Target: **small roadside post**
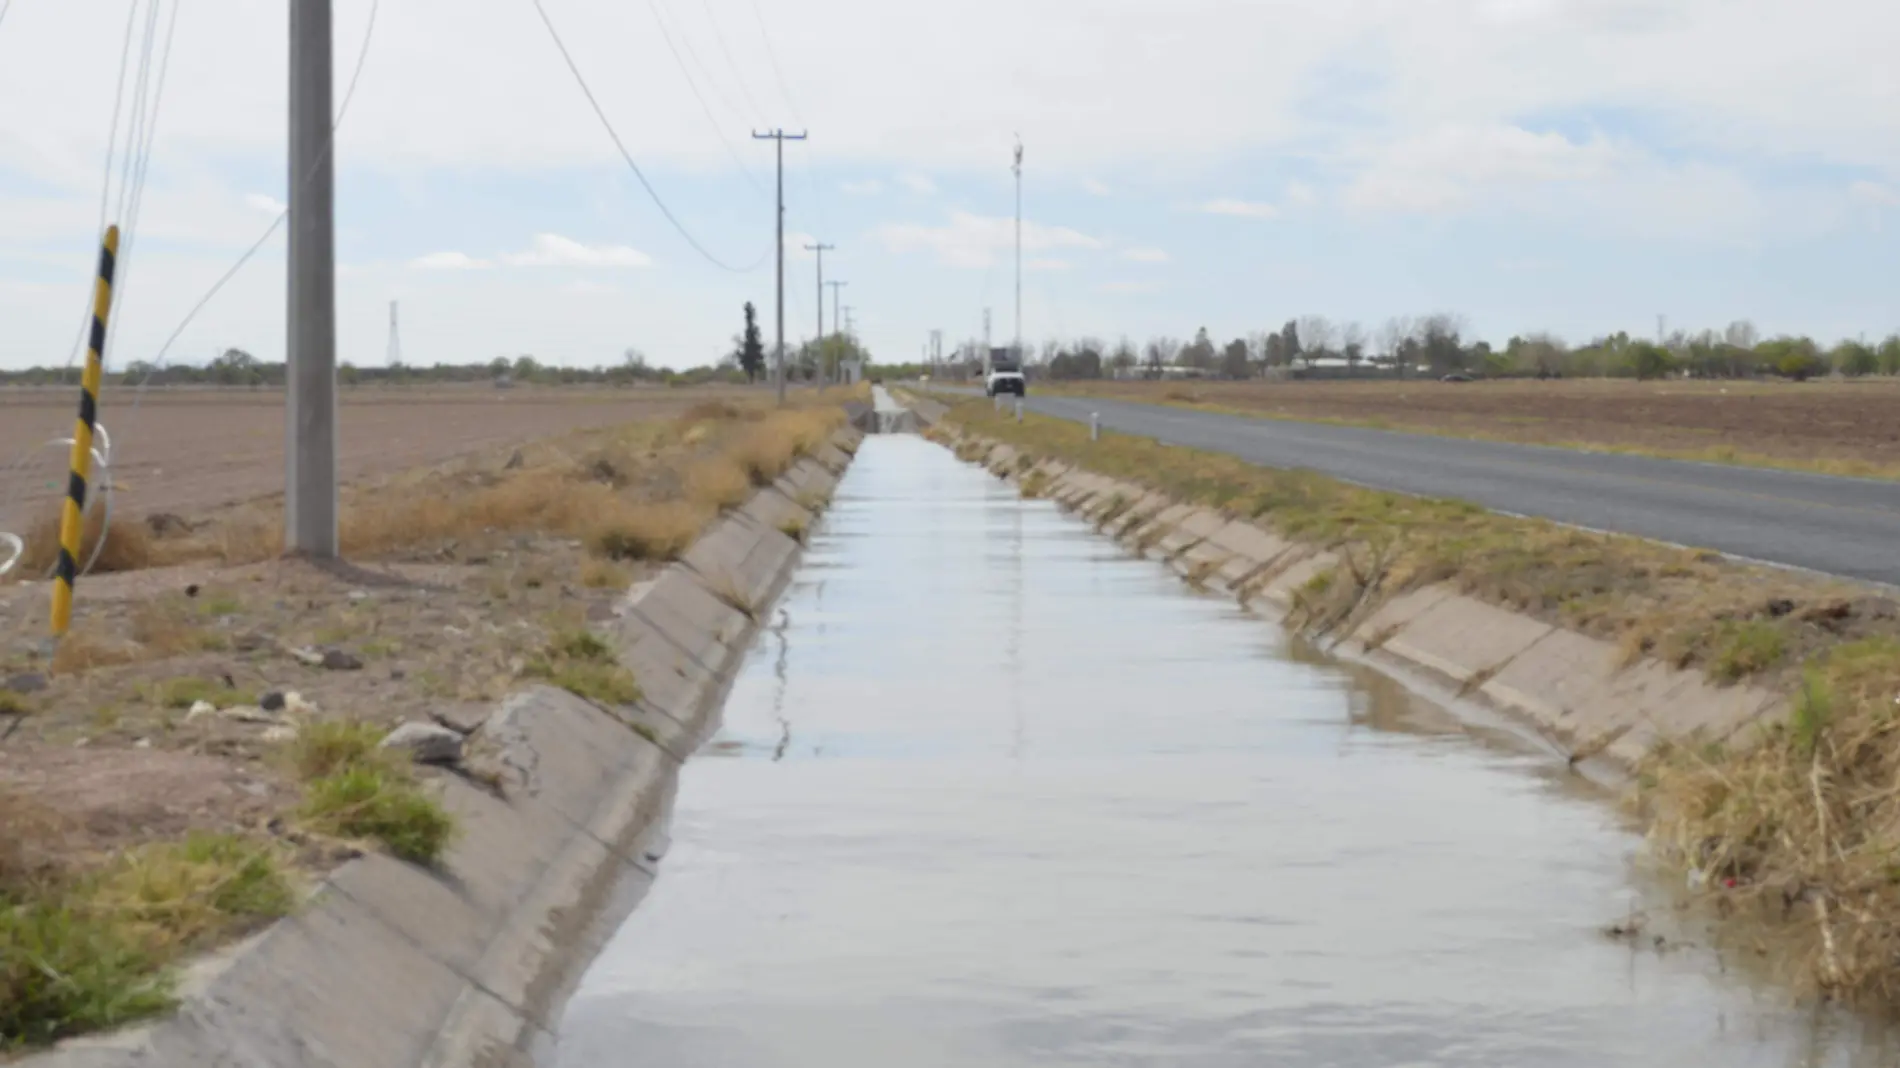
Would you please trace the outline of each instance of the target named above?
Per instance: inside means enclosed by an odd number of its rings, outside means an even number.
[[[1099,412],[1091,412],[1090,419],[1090,438],[1091,442],[1099,441],[1100,431]]]

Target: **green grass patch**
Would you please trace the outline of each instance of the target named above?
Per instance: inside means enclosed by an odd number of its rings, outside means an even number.
[[[98,870],[64,874],[31,887],[0,891],[0,1053],[47,1045],[69,1036],[121,1026],[167,1010],[173,1005],[172,967],[187,955],[241,935],[290,912],[297,898],[275,846],[226,835],[196,834],[179,841],[157,843],[132,850]]]
[[[530,660],[522,671],[525,676],[544,680],[585,699],[608,705],[631,705],[641,698],[642,692],[633,674],[620,664],[609,646],[596,635],[583,629],[559,631],[541,653]]]
[[[288,758],[305,785],[305,800],[300,813],[318,830],[337,837],[375,841],[399,858],[422,864],[436,864],[456,833],[454,818],[416,780],[412,768],[398,756],[378,747],[384,732],[372,724],[330,721],[307,725],[290,748]]]
[[[1709,672],[1723,682],[1735,682],[1765,671],[1779,663],[1787,652],[1787,642],[1781,629],[1769,621],[1756,620],[1726,623],[1717,629],[1716,650],[1709,664]]]

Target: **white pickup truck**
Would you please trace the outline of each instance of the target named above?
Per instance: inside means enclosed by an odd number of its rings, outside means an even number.
[[[1004,394],[1013,394],[1020,397],[1026,395],[1026,379],[1020,371],[998,369],[991,372],[986,383],[986,396],[993,397]]]

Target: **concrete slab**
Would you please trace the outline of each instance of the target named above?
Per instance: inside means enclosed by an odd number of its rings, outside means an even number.
[[[1383,651],[1434,672],[1462,686],[1474,681],[1481,682],[1552,631],[1551,626],[1456,593],[1443,599],[1400,628],[1383,644]]]
[[[734,656],[733,650],[749,632],[752,623],[744,614],[720,601],[704,588],[688,569],[677,564],[670,566],[626,606],[627,615],[643,618],[712,674],[720,673]]]
[[[1227,517],[1214,510],[1196,507],[1192,507],[1174,526],[1172,530],[1163,535],[1155,548],[1155,555],[1168,559],[1174,559],[1203,542],[1227,523]],[[1226,553],[1218,553],[1219,560],[1224,561]]]
[[[1228,560],[1216,571],[1214,580],[1222,589],[1235,590],[1261,570],[1271,565],[1282,556],[1294,548],[1293,544],[1247,521],[1235,519],[1217,531],[1208,541],[1230,554]]]
[[[780,490],[776,484],[760,491],[738,509],[740,513],[765,528],[783,531],[788,526],[794,526],[801,530],[809,528],[815,520],[815,513],[800,505],[790,496]]]
[[[1362,652],[1381,646],[1384,642],[1422,614],[1457,593],[1451,586],[1440,584],[1401,593],[1386,600],[1349,635],[1344,644],[1349,651]]]
[[[1569,742],[1599,734],[1613,725],[1601,693],[1622,667],[1616,645],[1557,627],[1521,652],[1477,691],[1485,698],[1532,721],[1554,738]]]
[[[705,589],[750,617],[756,615],[775,595],[788,574],[790,561],[797,555],[799,543],[775,529],[760,524],[736,512],[721,518],[682,556],[681,562],[697,573]]]
[[[1244,596],[1244,602],[1255,609],[1274,616],[1283,615],[1293,604],[1294,593],[1315,576],[1338,565],[1338,558],[1330,553],[1289,553],[1282,556],[1284,567],[1277,564],[1266,573],[1269,577],[1256,588]]]

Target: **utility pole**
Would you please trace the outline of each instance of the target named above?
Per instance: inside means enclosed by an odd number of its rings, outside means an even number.
[[[322,559],[336,558],[339,549],[336,451],[336,375],[334,177],[330,140],[332,133],[332,0],[290,0],[289,66],[287,360],[285,527],[286,552]]]
[[[983,329],[984,347],[981,357],[984,378],[987,380],[991,372],[992,333],[991,318],[991,309],[985,307],[983,317]]]
[[[825,333],[823,327],[823,298],[825,285],[823,271],[823,252],[831,250],[835,250],[836,246],[821,243],[804,246],[807,250],[817,252],[817,288],[816,292],[817,314],[817,337],[818,351],[821,367],[821,384],[825,381],[823,365]]]
[[[393,299],[390,303],[390,330],[386,360],[386,364],[390,369],[400,366],[402,361],[399,328],[399,302]]]
[[[843,333],[848,336],[855,336],[855,331],[853,315],[853,306],[843,306]]]
[[[847,285],[849,281],[835,280],[824,284],[833,289],[834,315],[834,325],[841,329],[843,320],[839,312],[839,299],[841,288]]]
[[[777,350],[776,371],[778,404],[785,404],[786,390],[784,324],[784,222],[785,214],[783,190],[783,144],[785,140],[801,141],[806,139],[807,133],[788,134],[782,129],[776,129],[769,133],[752,133],[755,140],[774,140],[776,144],[777,172],[776,238],[777,246],[777,331],[776,340]]]
[[[1023,147],[1019,135],[1016,141],[1013,167],[1016,191],[1015,246],[1016,269],[1014,355],[1019,364],[1022,360],[1022,174]]]

